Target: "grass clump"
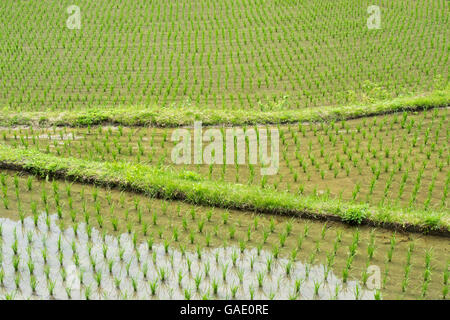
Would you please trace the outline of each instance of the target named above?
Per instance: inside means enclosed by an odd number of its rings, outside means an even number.
[[[360,206],[358,207],[353,207],[343,210],[341,216],[343,221],[353,225],[360,225],[368,215],[367,213],[369,209],[365,206]]]

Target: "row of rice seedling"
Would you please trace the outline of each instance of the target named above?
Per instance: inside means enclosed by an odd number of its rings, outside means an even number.
[[[32,176],[24,176],[3,171],[1,177],[3,205],[0,210],[1,249],[0,253],[0,296],[21,298],[76,298],[67,283],[67,271],[74,269],[82,284],[78,294],[87,299],[106,298],[256,298],[296,299],[301,298],[407,298],[446,298],[448,268],[446,238],[422,238],[365,228],[355,229],[335,223],[328,224],[242,212],[191,206],[180,202],[169,202],[148,198],[131,193],[59,181],[40,180]],[[379,273],[379,290],[373,290],[373,270]]]
[[[3,247],[18,248],[13,250],[5,250],[1,252],[3,262],[0,296],[16,298],[75,299],[144,299],[159,298],[182,299],[324,299],[374,299],[374,294],[355,281],[348,281],[344,283],[331,272],[324,275],[324,269],[319,266],[304,264],[286,259],[275,259],[270,252],[262,251],[257,254],[254,248],[238,255],[238,248],[230,247],[211,249],[202,248],[196,252],[178,250],[159,245],[148,246],[145,242],[137,245],[133,241],[126,233],[119,237],[103,236],[95,228],[89,236],[83,223],[76,236],[72,228],[62,231],[53,222],[57,217],[53,215],[50,230],[44,233],[29,217],[23,223],[0,219],[2,227]],[[45,226],[44,217],[39,221]]]
[[[399,206],[426,209],[446,209],[449,184],[448,168],[450,159],[448,145],[449,138],[448,109],[435,109],[417,114],[406,113],[330,123],[278,126],[280,137],[280,166],[277,176],[260,176],[260,164],[184,165],[183,169],[194,170],[209,178],[224,181],[257,185],[304,194],[323,194],[352,201],[369,203],[382,206]],[[16,146],[22,146],[61,156],[77,157],[99,161],[132,161],[160,166],[173,164],[171,157],[174,144],[171,140],[173,129],[117,127],[60,128],[11,128],[1,131],[3,142]],[[250,144],[255,143],[247,138],[246,161],[250,158]],[[254,129],[249,126],[243,130]]]
[[[366,224],[391,228],[398,230],[448,235],[449,218],[444,211],[391,208],[370,206],[364,203],[344,202],[339,199],[330,198],[328,194],[320,196],[314,195],[299,195],[284,191],[252,185],[235,184],[205,179],[200,175],[194,172],[185,170],[179,171],[164,167],[126,162],[102,162],[86,160],[72,157],[61,157],[40,152],[34,149],[16,147],[0,144],[0,163],[2,167],[31,173],[41,176],[51,176],[86,183],[119,188],[140,193],[152,197],[184,201],[190,204],[257,212],[268,214],[319,219],[328,219],[357,225]]]
[[[1,60],[6,62],[1,68],[0,105],[17,111],[55,109],[63,110],[108,105],[145,105],[210,106],[216,108],[251,108],[265,110],[336,104],[387,98],[410,92],[421,92],[443,87],[448,81],[448,42],[444,27],[447,21],[448,2],[444,0],[422,1],[379,1],[382,28],[370,31],[367,26],[369,1],[332,2],[311,0],[299,2],[270,0],[265,2],[250,0],[216,1],[128,1],[112,6],[105,0],[94,1],[78,0],[81,23],[80,30],[71,30],[65,25],[70,16],[66,11],[72,2],[3,1],[0,7],[5,37],[2,43]]]

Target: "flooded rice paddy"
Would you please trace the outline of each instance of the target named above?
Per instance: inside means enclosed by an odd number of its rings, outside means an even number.
[[[61,231],[56,224],[57,216],[53,215],[48,229],[45,220],[45,216],[41,216],[36,227],[31,218],[26,218],[23,224],[6,219],[0,219],[3,230],[3,267],[1,296],[8,294],[20,299],[127,299],[201,299],[205,298],[230,299],[373,299],[375,294],[356,281],[350,280],[345,283],[331,271],[327,272],[323,264],[311,265],[283,258],[274,259],[272,253],[265,250],[246,249],[241,253],[238,247],[203,249],[195,252],[172,249],[160,244],[149,247],[147,243],[134,244],[129,234],[123,234],[119,237],[104,235],[94,228],[88,236],[85,223],[80,225],[76,235],[72,229]]]
[[[203,176],[219,181],[266,186],[301,194],[324,194],[349,201],[363,202],[387,207],[392,206],[448,211],[448,190],[450,183],[449,108],[418,112],[402,113],[336,122],[271,126],[279,131],[279,169],[275,175],[262,176],[260,161],[252,165],[248,164],[250,145],[255,145],[257,141],[248,140],[245,165],[226,164],[196,165],[191,158],[190,164],[176,165],[172,159],[172,151],[177,143],[171,141],[175,129],[165,128],[139,128],[114,126],[106,127],[78,128],[57,127],[51,128],[3,128],[0,132],[3,142],[15,146],[23,146],[59,156],[80,158],[97,161],[121,161],[145,163],[158,166],[167,166],[199,172]],[[256,129],[255,132],[266,127],[244,126],[244,131]],[[210,144],[204,140],[203,149]],[[193,127],[189,129],[193,140]],[[219,127],[224,132],[227,127]]]
[[[40,179],[34,176],[1,171],[0,219],[1,233],[0,294],[1,298],[30,299],[54,298],[59,299],[156,299],[161,298],[184,299],[271,299],[437,299],[448,298],[449,239],[425,235],[396,233],[391,231],[297,219],[189,205],[181,202],[153,199],[133,193],[56,180]],[[75,281],[75,291],[71,286]]]

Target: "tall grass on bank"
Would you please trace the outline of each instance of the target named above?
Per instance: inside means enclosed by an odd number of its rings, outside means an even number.
[[[313,196],[294,195],[287,192],[281,192],[271,188],[263,189],[257,186],[232,184],[208,180],[191,171],[179,171],[140,164],[134,164],[123,162],[101,162],[89,161],[73,158],[62,158],[33,150],[0,145],[0,167],[26,171],[42,176],[49,175],[82,182],[116,187],[146,194],[151,197],[185,201],[192,204],[261,212],[275,214],[291,215],[299,217],[336,220],[352,224],[365,224],[385,226],[408,231],[433,232],[450,235],[450,221],[448,213],[444,212],[412,210],[397,208],[375,208],[364,205],[343,202],[338,200]]]
[[[296,110],[278,110],[263,112],[255,112],[251,110],[239,109],[233,110],[196,108],[192,109],[184,109],[172,107],[154,107],[132,106],[113,108],[92,108],[85,110],[61,112],[29,112],[13,113],[9,110],[0,110],[0,125],[4,126],[25,125],[33,125],[82,126],[106,124],[119,124],[129,126],[146,126],[173,127],[187,125],[192,125],[194,121],[201,120],[204,125],[216,125],[223,124],[227,125],[264,124],[306,122],[342,120],[385,114],[402,111],[417,111],[432,108],[450,106],[450,90],[437,91],[421,96],[404,97],[368,105],[364,104],[359,105],[307,108]]]

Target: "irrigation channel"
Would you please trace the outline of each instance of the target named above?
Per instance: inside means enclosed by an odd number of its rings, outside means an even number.
[[[134,193],[57,180],[42,179],[29,175],[3,170],[1,174],[0,232],[0,297],[6,299],[68,299],[165,299],[230,299],[234,298],[257,299],[438,299],[447,298],[449,265],[448,238],[395,232],[365,227],[354,227],[335,222],[328,223],[189,205],[182,202],[153,199]]]

